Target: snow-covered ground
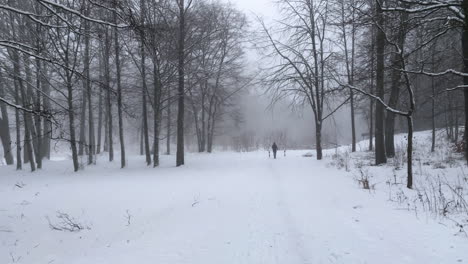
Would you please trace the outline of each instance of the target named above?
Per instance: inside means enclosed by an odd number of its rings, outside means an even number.
[[[407,175],[406,166],[406,134],[400,134],[395,137],[396,151],[396,157],[388,160],[388,164],[381,166],[373,166],[374,160],[374,153],[365,151],[368,147],[368,141],[358,142],[358,152],[352,154],[349,146],[340,147],[334,150],[326,150],[331,159],[329,166],[340,168],[350,173],[357,183],[367,179],[373,192],[385,193],[387,199],[402,209],[412,211],[416,217],[429,217],[453,228],[456,235],[468,237],[468,172],[465,160],[462,153],[456,153],[454,143],[447,141],[444,129],[436,132],[436,144],[435,151],[431,153],[431,131],[416,132],[414,138],[413,171],[414,191],[406,188]]]
[[[253,264],[338,263],[468,263],[468,238],[453,232],[453,227],[437,218],[418,215],[397,203],[388,202],[389,192],[385,182],[374,186],[374,190],[363,190],[355,179],[356,163],[347,171],[337,169],[331,156],[335,150],[328,150],[328,155],[323,162],[301,156],[308,151],[291,151],[275,160],[269,158],[265,152],[241,153],[189,154],[186,160],[187,165],[181,168],[172,167],[174,157],[163,156],[161,169],[145,168],[142,156],[129,159],[130,167],[122,170],[117,162],[111,163],[101,161],[98,166],[87,167],[84,171],[72,173],[70,161],[51,161],[46,163],[43,170],[35,173],[14,171],[14,166],[0,168],[0,263],[52,263],[56,264],[147,263]],[[393,171],[388,166],[375,168],[382,171]],[[356,154],[355,160],[368,154]],[[70,232],[62,228],[81,229]]]

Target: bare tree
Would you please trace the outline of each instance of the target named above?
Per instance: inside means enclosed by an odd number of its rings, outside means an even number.
[[[0,139],[3,145],[4,157],[7,165],[11,165],[15,163],[14,162],[12,151],[12,144],[10,132],[10,125],[9,118],[6,105],[5,103],[0,102],[0,110],[1,114],[0,121]],[[4,98],[6,93],[4,92],[5,80],[3,76],[2,70],[0,68],[0,97]]]
[[[266,39],[259,49],[267,49],[271,52],[266,54],[266,58],[278,58],[279,62],[266,70],[265,84],[273,95],[274,101],[283,98],[291,98],[301,103],[305,102],[311,107],[314,114],[317,159],[321,160],[323,156],[322,151],[322,132],[323,122],[333,114],[339,108],[346,103],[348,99],[334,107],[326,114],[328,100],[333,90],[332,83],[327,77],[332,67],[329,63],[331,57],[328,48],[329,40],[326,35],[331,33],[327,29],[329,25],[328,17],[329,5],[328,1],[320,1],[306,0],[294,1],[286,0],[278,3],[283,13],[283,18],[275,31],[266,27],[264,22],[260,21]],[[281,39],[275,35],[281,35]]]
[[[178,10],[179,8],[178,17],[179,21],[178,42],[178,50],[177,54],[178,58],[178,100],[177,130],[177,145],[176,162],[176,166],[184,165],[185,161],[184,146],[184,129],[185,107],[185,90],[184,86],[185,82],[185,35],[185,26],[186,28],[185,19],[186,13],[190,5],[186,6],[184,0],[177,0]]]
[[[118,28],[114,26],[114,38],[115,58],[116,72],[117,94],[117,99],[118,119],[119,133],[121,161],[121,168],[124,168],[126,166],[125,153],[124,132],[123,129],[122,103],[122,94],[121,73],[120,52],[119,33]],[[113,17],[113,23],[116,24],[117,22],[117,14],[118,13],[114,12]],[[114,0],[114,8],[118,7],[117,6],[117,0]]]

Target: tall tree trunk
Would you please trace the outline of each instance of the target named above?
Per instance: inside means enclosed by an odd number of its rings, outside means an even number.
[[[205,95],[203,92],[202,96],[201,105],[201,128],[201,139],[199,152],[205,152],[206,148],[207,140],[206,125],[206,121],[205,100]]]
[[[385,119],[385,148],[387,157],[394,157],[395,155],[394,137],[395,131],[395,114],[391,112],[387,112]],[[400,90],[400,74],[399,70],[393,70],[391,78],[391,91],[389,100],[388,105],[392,108],[396,108],[398,102]],[[400,68],[397,62],[395,61],[399,60],[395,58],[394,64],[397,69]]]
[[[25,164],[28,164],[30,161],[30,156],[29,151],[32,149],[29,147],[30,141],[30,135],[29,131],[27,132],[25,128],[24,130],[24,137],[22,141],[23,142],[24,142],[23,160]],[[23,119],[23,126],[26,127],[24,119],[24,113],[22,113]]]
[[[76,143],[75,128],[74,112],[73,101],[73,89],[72,78],[69,76],[67,76],[67,87],[68,95],[67,93],[68,113],[69,120],[70,140],[70,144],[72,152],[72,157],[74,169],[75,172],[79,170],[78,155]],[[67,75],[71,75],[68,72]]]
[[[45,157],[50,160],[50,153],[52,133],[52,124],[51,120],[44,118],[43,125],[43,140],[41,145],[42,147],[42,157]],[[41,85],[43,93],[43,109],[46,113],[51,111],[51,105],[49,97],[50,97],[50,89],[49,84],[47,80],[48,74],[47,64],[45,62],[41,62],[42,64],[42,74],[45,76],[41,80],[43,85]]]
[[[322,124],[320,120],[316,121],[316,144],[317,160],[321,160],[323,158],[322,141],[321,143],[322,137],[321,132],[322,128]]]
[[[384,63],[385,41],[385,33],[381,30],[383,30],[384,18],[381,4],[384,1],[376,0],[376,17],[378,25],[376,40],[376,57],[377,61],[376,70],[376,95],[384,101]],[[382,164],[387,162],[385,147],[384,128],[384,118],[385,120],[384,106],[379,103],[376,104],[375,119],[375,161],[376,165]]]
[[[15,117],[16,137],[16,162],[17,166],[16,167],[17,170],[22,170],[22,162],[21,149],[22,151],[21,144],[21,119],[20,114],[18,109],[16,109],[15,112]],[[20,105],[19,84],[15,77],[14,83],[15,89],[15,103],[16,105]]]
[[[375,58],[375,29],[374,25],[372,25],[371,30],[371,41],[370,60],[371,73],[370,71],[371,77],[370,90],[370,94],[373,94],[374,92],[375,78],[374,80],[375,74],[375,64],[374,66]],[[369,121],[369,151],[373,151],[374,135],[374,100],[370,98]]]
[[[208,126],[207,131],[208,129],[207,142],[207,152],[212,154],[213,148],[215,134],[216,122],[216,117],[218,109],[218,104],[215,99],[215,101],[212,112],[211,117],[211,119],[209,115],[208,122]]]
[[[391,91],[388,105],[392,108],[396,108],[399,99],[401,79],[401,74],[400,70],[402,67],[402,63],[398,56],[394,54],[393,63],[394,69],[391,74]],[[386,153],[388,157],[395,157],[394,133],[395,135],[395,113],[387,112],[385,123],[385,141]],[[399,19],[399,24],[396,42],[400,50],[404,48],[406,32],[406,22],[408,15],[404,13],[401,13]]]
[[[410,115],[405,118],[407,118],[408,130],[408,134],[407,153],[407,188],[412,189],[413,185],[412,163],[413,147],[413,117]]]
[[[84,155],[84,151],[86,143],[86,138],[85,134],[86,128],[86,116],[87,102],[86,87],[83,87],[82,92],[82,100],[80,116],[80,123],[79,138],[78,155],[80,156]],[[85,79],[83,83],[87,82],[85,81]],[[86,85],[85,83],[84,86]]]
[[[35,171],[36,169],[36,165],[34,159],[33,144],[32,146],[31,133],[32,120],[31,115],[24,111],[23,112],[23,119],[25,134],[24,147],[25,145],[25,162],[28,161],[30,165],[31,171]],[[18,78],[23,107],[28,108],[29,108],[30,105],[27,100],[28,97],[27,97],[22,78]]]
[[[4,103],[0,103],[0,110],[1,114],[0,121],[0,139],[2,143],[4,154],[4,158],[8,166],[14,164],[14,160],[12,152],[12,144],[11,140],[10,129],[9,118],[6,105]],[[5,96],[4,85],[4,81],[1,69],[0,70],[0,97],[4,98]]]
[[[106,109],[104,115],[104,140],[103,151],[105,152],[109,152],[109,131],[108,116],[107,96],[107,92],[106,93]],[[107,90],[107,88],[106,87],[106,92]]]
[[[36,171],[36,165],[34,161],[32,139],[31,141],[32,118],[29,114],[23,111],[23,118],[25,135],[24,140],[24,147],[25,151],[24,162],[30,162],[31,171]],[[20,58],[17,51],[13,51],[14,71],[16,77],[16,81],[18,82],[19,89],[21,96],[22,106],[29,109],[31,106],[28,99],[31,97],[27,95],[24,85],[22,78],[21,80]],[[26,80],[30,81],[30,72],[26,69],[28,69],[29,65],[25,65]]]
[[[166,133],[166,154],[169,155],[171,154],[171,128],[172,124],[171,119],[171,91],[170,87],[168,87],[167,92],[168,96],[167,101],[167,119],[166,124],[167,122]]]
[[[88,165],[93,164],[93,158],[95,151],[95,144],[94,123],[93,110],[92,97],[90,69],[90,39],[88,33],[90,29],[89,21],[85,21],[85,32],[86,32],[84,41],[85,45],[84,63],[85,83],[86,92],[88,104],[88,161]],[[89,17],[90,9],[89,4],[86,8],[85,14]],[[101,105],[98,106],[101,107]]]
[[[350,86],[354,86],[354,67],[355,45],[355,31],[354,10],[352,10],[352,16],[351,21],[352,25],[351,40],[351,50],[350,52],[348,45],[348,38],[347,25],[349,22],[347,16],[345,12],[345,1],[341,1],[341,28],[343,36],[344,49],[345,59],[345,63],[347,74],[348,82]],[[352,152],[356,152],[356,141],[355,118],[354,95],[353,89],[349,89],[350,97],[350,110],[351,128],[352,148]],[[350,2],[351,6],[353,6],[353,2]],[[351,51],[351,55],[351,57],[349,54]]]
[[[142,105],[143,103],[142,111],[143,125],[142,129],[143,131],[144,151],[146,159],[146,162],[148,166],[151,164],[151,157],[149,141],[149,133],[148,120],[147,113],[148,115],[147,102],[147,94],[148,92],[146,78],[146,53],[144,44],[145,38],[145,33],[143,28],[141,31],[140,51],[141,53],[141,64],[142,86]],[[145,23],[146,9],[145,0],[140,0],[141,18],[140,22],[143,27]]]
[[[202,152],[202,132],[200,128],[199,112],[196,106],[195,100],[197,100],[193,95],[192,90],[191,88],[188,92],[190,97],[189,98],[190,106],[192,107],[193,117],[196,135],[197,140],[198,152]],[[189,87],[191,85],[190,82],[188,83]],[[202,111],[204,110],[200,110],[200,112]]]
[[[354,86],[355,63],[355,51],[356,33],[355,16],[355,12],[353,7],[352,16],[352,33],[351,54],[351,74],[350,78]],[[352,89],[350,92],[350,97],[351,117],[352,139],[352,152],[356,152],[356,132],[355,113],[354,92]],[[354,6],[354,1],[352,1],[352,5]]]
[[[110,42],[111,44],[109,33],[106,28],[105,37],[104,55],[105,71],[105,81],[107,93],[106,92],[107,120],[107,145],[109,153],[109,161],[113,161],[114,157],[113,146],[113,137],[112,112],[111,89],[110,82],[110,61],[109,63],[110,55]]]
[[[153,104],[154,110],[154,124],[153,122],[154,127],[153,156],[153,167],[159,166],[159,150],[160,146],[159,141],[160,127],[161,113],[160,108],[161,110],[161,87],[162,83],[159,74],[158,65],[155,57],[154,59],[153,67],[154,87],[154,100]]]
[[[185,110],[184,101],[185,97],[184,84],[185,74],[184,69],[185,65],[185,5],[184,0],[179,0],[179,27],[178,50],[178,105],[177,128],[177,147],[176,162],[176,166],[184,165],[184,116]]]
[[[144,136],[143,125],[142,125],[139,132],[140,136],[139,138],[140,142],[140,154],[142,157],[145,153],[144,152]]]
[[[37,168],[40,169],[42,168],[42,157],[43,159],[42,150],[43,135],[42,130],[42,119],[40,115],[35,115],[34,120],[35,130],[37,135],[36,142],[37,146],[36,147],[36,158]],[[41,101],[43,89],[41,85],[45,82],[42,81],[42,64],[40,60],[36,58],[36,96],[34,104],[34,107],[37,112],[41,112]],[[39,44],[37,49],[40,50]],[[40,31],[38,28],[38,32]]]
[[[369,108],[370,106],[369,113],[369,151],[372,151],[374,147],[373,145],[374,141],[374,100],[372,99],[371,98]],[[370,93],[373,94],[373,84],[371,84],[371,86]],[[373,76],[373,73],[372,74]]]
[[[125,153],[124,133],[123,129],[122,98],[121,76],[120,53],[120,45],[118,35],[118,28],[114,26],[114,35],[115,33],[114,39],[116,62],[115,60],[116,67],[117,89],[117,101],[118,115],[119,135],[121,155],[121,168],[124,168],[126,166]],[[117,15],[118,14],[114,13],[114,23],[117,23]],[[117,1],[114,1],[115,5],[117,6]]]
[[[216,103],[214,97],[216,96],[212,95],[209,101],[208,115],[207,126],[207,151],[208,153],[212,153],[212,141],[214,129],[214,122],[216,111]]]
[[[101,150],[102,140],[102,132],[103,112],[103,98],[102,91],[103,93],[102,83],[104,78],[102,76],[101,69],[101,62],[100,65],[100,79],[101,83],[99,85],[99,95],[98,102],[99,108],[98,112],[97,137],[96,154],[100,154]]]
[[[143,123],[142,132],[144,147],[144,153],[146,158],[146,162],[148,166],[151,165],[151,154],[149,142],[149,130],[147,112],[148,114],[147,103],[147,88],[146,79],[144,56],[144,49],[142,46],[142,77],[143,81],[142,102],[143,106],[142,111]]]
[[[447,102],[444,106],[444,112],[445,126],[446,136],[449,141],[451,139],[450,135],[449,122],[449,110],[450,108],[448,100],[448,92],[446,98]]]
[[[465,14],[464,19],[464,24],[462,36],[462,41],[463,57],[464,67],[463,72],[468,74],[468,0],[463,0],[462,4],[463,14]],[[468,88],[463,88],[464,98],[465,126],[464,133],[465,156],[465,158],[468,162]],[[463,84],[468,87],[468,76],[463,76]]]
[[[459,107],[459,103],[458,98],[456,98],[455,119],[455,143],[458,143],[459,137]]]
[[[36,168],[41,168],[41,160],[39,151],[38,146],[38,137],[34,123],[33,115],[31,114],[24,115],[27,120],[27,126],[29,135],[27,138],[31,141],[32,145],[32,152],[33,156],[29,155],[29,150],[28,152],[29,160],[36,163]],[[34,109],[35,101],[35,97],[32,85],[32,75],[30,67],[30,62],[29,57],[25,55],[23,58],[24,60],[24,66],[26,78],[26,91],[24,91],[24,95],[22,92],[23,104],[24,106],[31,109]]]
[[[432,133],[431,152],[434,152],[435,150],[436,133],[435,114],[435,96],[436,96],[435,92],[434,77],[432,77],[431,80],[432,95],[431,97],[432,101],[431,110],[431,115]]]
[[[454,116],[453,111],[453,99],[451,95],[451,93],[447,92],[447,98],[449,103],[448,106],[449,110],[448,114],[449,114],[448,118],[449,122],[449,138],[452,142],[454,138]]]

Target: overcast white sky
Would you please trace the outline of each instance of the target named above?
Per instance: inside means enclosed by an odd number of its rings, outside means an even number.
[[[275,8],[274,4],[273,4],[272,0],[226,0],[228,1],[235,4],[237,6],[242,10],[244,11],[250,16],[252,12],[259,15],[267,17],[272,13],[274,12]]]

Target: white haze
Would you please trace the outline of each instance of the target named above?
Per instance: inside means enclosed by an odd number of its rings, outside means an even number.
[[[315,128],[313,114],[309,106],[305,106],[303,111],[290,109],[288,101],[284,100],[270,107],[271,100],[263,94],[264,87],[258,87],[249,87],[249,94],[244,96],[242,100],[243,105],[242,109],[245,122],[241,127],[246,131],[254,131],[256,136],[261,138],[275,131],[286,131],[288,139],[288,145],[303,146],[313,146],[315,142]],[[344,144],[351,142],[351,134],[348,132],[351,130],[350,111],[349,106],[345,106],[338,111],[328,120],[324,122],[323,132],[325,145]],[[250,28],[253,32],[258,29],[258,17],[268,21],[278,18],[279,13],[274,0],[231,0],[230,2],[246,13],[250,22]],[[253,47],[249,45],[246,50],[248,62],[251,71],[256,71],[258,68],[258,64],[261,63],[261,57]],[[357,112],[356,121],[356,134],[358,140],[362,138],[361,134],[367,132],[368,126],[362,115]]]

